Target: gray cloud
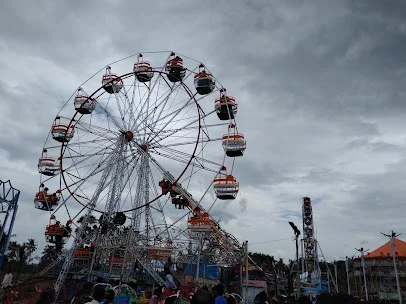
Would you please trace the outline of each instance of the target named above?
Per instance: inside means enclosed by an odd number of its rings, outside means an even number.
[[[371,245],[381,241],[380,230],[402,229],[404,178],[406,164],[403,158],[406,135],[404,131],[406,60],[406,43],[405,4],[399,0],[387,5],[381,1],[316,1],[311,3],[266,1],[221,3],[213,1],[198,3],[186,1],[137,5],[129,1],[97,1],[58,3],[43,0],[38,3],[5,1],[0,12],[0,68],[7,77],[0,82],[0,95],[2,130],[0,134],[0,170],[2,179],[11,179],[22,191],[22,203],[15,229],[20,238],[34,237],[41,238],[48,215],[32,211],[32,198],[39,181],[36,171],[37,160],[54,117],[62,104],[80,84],[107,63],[139,51],[175,50],[204,62],[239,103],[238,127],[246,136],[248,143],[246,154],[237,162],[234,172],[241,184],[241,193],[236,202],[214,205],[213,214],[223,222],[225,228],[241,240],[248,239],[251,243],[271,240],[292,235],[286,221],[293,220],[300,226],[301,197],[310,196],[313,202],[317,235],[327,259],[353,254],[352,249],[365,240]],[[253,247],[280,256],[293,256],[294,246],[288,241]]]

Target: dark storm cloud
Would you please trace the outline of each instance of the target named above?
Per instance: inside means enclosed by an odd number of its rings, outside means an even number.
[[[9,79],[0,83],[2,131],[0,148],[5,154],[0,171],[23,185],[24,199],[31,203],[30,193],[35,192],[38,182],[35,172],[38,157],[52,121],[62,100],[66,100],[77,85],[107,63],[138,51],[175,50],[204,62],[239,103],[238,127],[246,136],[248,144],[246,155],[236,163],[234,172],[241,185],[241,196],[234,203],[214,204],[213,215],[222,221],[226,229],[244,239],[259,243],[263,237],[258,228],[267,232],[271,240],[291,232],[285,221],[292,219],[300,226],[301,197],[312,196],[318,236],[328,258],[352,254],[347,251],[365,241],[375,245],[380,229],[399,228],[406,209],[400,204],[406,184],[403,177],[406,172],[406,164],[402,159],[405,147],[404,118],[406,93],[404,89],[406,78],[406,3],[402,1],[324,1],[300,2],[257,1],[203,2],[177,1],[142,4],[118,1],[72,1],[64,3],[45,1],[39,3],[4,1],[0,13],[0,67]],[[293,251],[291,244],[279,243],[268,251],[281,256],[289,256]],[[30,220],[32,206],[21,207],[21,221]],[[33,222],[31,230],[43,235],[43,226]],[[18,234],[27,235],[17,222]]]

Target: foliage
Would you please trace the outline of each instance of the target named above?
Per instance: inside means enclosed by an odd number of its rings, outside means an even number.
[[[289,272],[289,266],[285,264],[281,257],[278,261],[272,256],[266,254],[260,253],[249,253],[249,255],[252,259],[263,271],[257,270],[252,270],[249,274],[251,279],[258,280],[268,280],[266,273],[277,274],[285,274]]]
[[[9,261],[12,262],[12,261],[17,262],[23,265],[27,265],[31,263],[36,257],[32,256],[37,249],[37,245],[34,239],[29,239],[28,241],[21,244],[15,241],[12,241],[9,243],[7,255]]]

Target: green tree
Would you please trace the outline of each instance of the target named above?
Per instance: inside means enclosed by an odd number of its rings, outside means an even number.
[[[37,249],[37,245],[34,239],[29,239],[27,242],[19,243],[15,241],[12,241],[9,243],[7,255],[8,261],[8,267],[10,267],[12,272],[17,273],[16,280],[18,280],[20,276],[32,263],[35,258],[34,254]]]

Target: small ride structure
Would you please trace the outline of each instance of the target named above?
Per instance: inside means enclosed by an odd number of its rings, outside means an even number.
[[[12,234],[14,223],[18,208],[18,203],[20,191],[14,188],[9,180],[4,182],[0,179],[0,212],[3,216],[1,224],[1,236],[0,245],[1,249],[0,262],[0,266],[1,268],[7,250],[10,238]]]
[[[59,293],[67,277],[85,277],[89,279],[99,276],[108,279],[118,279],[122,282],[138,279],[161,285],[165,284],[163,267],[170,256],[177,265],[194,265],[193,283],[206,275],[200,272],[199,264],[230,265],[241,263],[244,252],[243,246],[231,235],[227,233],[207,211],[214,203],[221,204],[221,200],[232,200],[237,197],[240,185],[233,173],[238,158],[243,156],[247,146],[244,135],[237,130],[237,99],[228,95],[226,90],[204,64],[174,52],[152,52],[130,56],[107,66],[76,90],[56,116],[38,162],[38,170],[40,174],[39,188],[34,197],[34,208],[50,213],[50,222],[46,228],[45,236],[49,244],[71,246],[68,250],[45,268],[40,275],[58,273],[54,288]],[[182,267],[174,274],[181,287],[188,285]]]
[[[320,273],[318,257],[316,243],[314,233],[314,224],[312,207],[311,203],[311,199],[308,197],[304,197],[303,200],[302,214],[303,216],[303,244],[304,252],[305,270],[307,274],[307,282],[310,283],[320,280]]]
[[[304,197],[302,205],[303,233],[303,238],[301,241],[301,255],[303,260],[300,278],[301,295],[315,296],[321,293],[327,292],[329,287],[327,282],[323,280],[319,262],[319,253],[324,260],[325,260],[322,250],[315,236],[313,210],[310,197]],[[327,274],[334,287],[335,283],[331,271],[326,263]],[[297,286],[297,282],[295,282],[295,286]]]

